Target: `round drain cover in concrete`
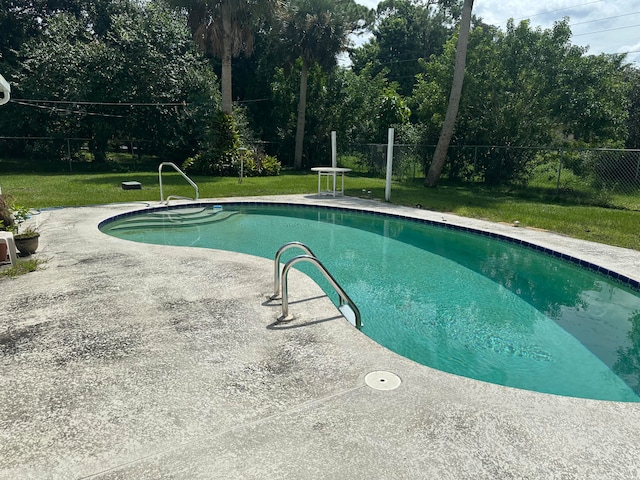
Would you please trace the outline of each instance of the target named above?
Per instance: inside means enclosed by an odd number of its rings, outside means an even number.
[[[396,375],[392,373],[383,371],[375,371],[366,375],[365,379],[365,383],[372,388],[378,390],[391,390],[395,389],[399,387],[401,383],[401,379]]]

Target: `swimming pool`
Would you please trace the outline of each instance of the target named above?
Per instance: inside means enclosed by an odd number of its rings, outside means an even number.
[[[638,402],[640,370],[640,298],[635,290],[603,275],[520,245],[499,241],[486,236],[387,215],[375,215],[341,209],[270,204],[229,203],[215,208],[210,204],[135,212],[103,222],[99,227],[105,233],[132,241],[231,250],[272,259],[277,249],[285,243],[298,240],[308,245],[358,305],[364,321],[362,332],[384,346],[419,363],[451,373],[503,385],[554,394],[595,399]],[[336,302],[333,291],[313,267],[301,264],[299,269],[312,276]],[[289,251],[283,261],[301,252]]]

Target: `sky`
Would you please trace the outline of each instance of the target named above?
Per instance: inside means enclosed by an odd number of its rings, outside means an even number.
[[[508,19],[513,18],[516,23],[525,19],[529,19],[533,27],[549,28],[564,17],[569,17],[572,34],[572,44],[589,47],[587,54],[614,53],[628,53],[627,61],[640,68],[640,0],[540,0],[536,3],[529,0],[474,0],[473,14],[481,18],[484,22],[504,29]],[[355,0],[373,9],[377,6],[379,0]]]

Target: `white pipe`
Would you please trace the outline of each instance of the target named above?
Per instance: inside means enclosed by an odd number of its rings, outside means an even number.
[[[337,148],[336,135],[336,131],[331,131],[331,143],[332,167],[335,168],[337,167]]]
[[[3,95],[0,99],[0,105],[2,105],[8,103],[10,99],[10,90],[11,92],[10,84],[6,81],[2,75],[0,75],[0,91]]]
[[[391,186],[392,171],[393,155],[394,133],[394,128],[388,128],[387,161],[386,180],[385,195],[385,201],[390,202]]]
[[[337,148],[336,135],[336,131],[332,131],[331,134],[332,161],[332,167],[335,168],[337,167]],[[332,177],[333,175],[333,189],[334,195],[335,197],[336,187],[336,172],[334,171]]]

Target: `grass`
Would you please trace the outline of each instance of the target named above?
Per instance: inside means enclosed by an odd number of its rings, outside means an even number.
[[[43,261],[35,258],[31,258],[27,259],[18,259],[15,265],[8,267],[0,268],[0,278],[5,277],[14,278],[20,275],[32,272],[39,268],[42,265]]]
[[[413,182],[393,183],[391,195],[392,203],[488,220],[509,223],[518,220],[521,226],[548,230],[582,239],[640,250],[640,237],[638,233],[640,211],[605,208],[581,204],[579,198],[556,198],[552,191],[533,190],[521,191],[470,185],[441,185],[433,190],[423,187],[420,179]],[[3,174],[0,181],[3,192],[10,193],[21,204],[36,208],[161,200],[157,172],[137,172],[133,173],[17,173]],[[244,178],[241,184],[234,178],[192,176],[193,180],[199,185],[200,198],[231,197],[286,194],[314,194],[317,190],[317,176],[310,172],[285,172],[277,177]],[[345,180],[345,195],[384,200],[385,180],[352,173]],[[167,171],[163,176],[164,195],[194,196],[194,190],[179,174]],[[141,190],[122,190],[121,181],[139,181],[143,185]]]

